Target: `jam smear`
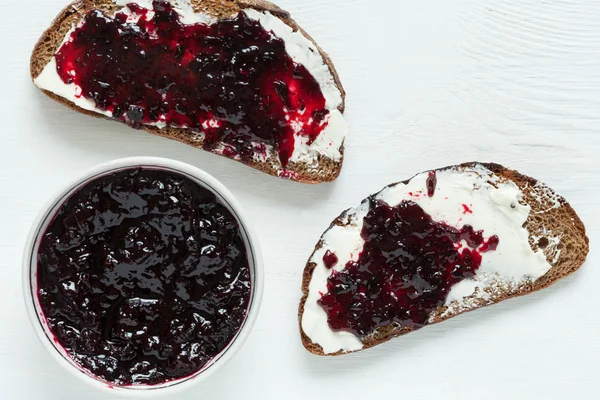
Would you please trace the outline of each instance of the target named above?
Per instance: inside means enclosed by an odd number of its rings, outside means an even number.
[[[345,330],[362,337],[371,333],[377,328],[391,324],[417,329],[427,324],[430,313],[443,304],[452,286],[464,279],[472,277],[481,265],[482,253],[495,250],[500,240],[496,235],[485,240],[482,230],[476,231],[472,226],[466,225],[459,230],[442,222],[435,222],[419,205],[412,201],[404,201],[394,208],[381,201],[371,199],[370,209],[365,217],[361,235],[365,242],[364,247],[357,261],[349,261],[343,270],[331,275],[327,281],[327,291],[318,302],[327,313],[329,326],[334,330]]]
[[[215,195],[183,175],[161,170],[129,169],[93,180],[82,187],[63,204],[43,235],[37,256],[38,297],[48,325],[56,340],[78,364],[96,376],[116,385],[157,384],[189,376],[200,370],[233,340],[245,320],[251,292],[250,269],[246,249],[237,220]]]
[[[311,144],[327,125],[329,112],[318,82],[303,65],[295,63],[287,53],[283,41],[241,12],[236,17],[209,24],[184,24],[177,10],[166,0],[154,0],[153,12],[134,3],[126,5],[138,21],[122,12],[112,18],[97,10],[89,12],[55,56],[59,77],[67,84],[73,83],[81,88],[81,96],[94,101],[98,109],[111,112],[114,118],[136,128],[143,124],[164,123],[168,126],[186,128],[205,134],[204,148],[232,158],[252,159],[258,145],[271,145],[278,152],[282,167],[286,166],[294,150],[295,135],[304,135]],[[216,148],[220,142],[225,143],[227,151]]]
[[[323,256],[323,260],[324,264],[327,269],[331,269],[333,267],[338,263],[338,259],[337,255],[329,250],[327,250]]]
[[[437,185],[437,181],[436,172],[435,170],[429,172],[426,182],[426,185],[428,197],[433,197]]]
[[[492,235],[488,240],[483,243],[479,249],[480,252],[483,253],[489,251],[494,251],[496,250],[499,243],[499,237],[496,235]]]

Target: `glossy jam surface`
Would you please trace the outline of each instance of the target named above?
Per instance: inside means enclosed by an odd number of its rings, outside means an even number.
[[[266,156],[266,145],[272,145],[278,152],[282,166],[286,166],[294,150],[296,134],[306,136],[310,145],[327,125],[329,112],[325,107],[326,102],[318,83],[303,65],[295,63],[286,51],[284,42],[241,11],[235,18],[208,24],[184,24],[180,14],[165,0],[155,0],[151,11],[133,3],[128,5],[131,16],[121,11],[114,18],[92,10],[56,54],[57,71],[63,82],[76,84],[81,90],[81,96],[93,100],[99,109],[112,112],[113,117],[134,127],[144,124],[164,123],[174,127],[186,127],[205,135],[204,148],[232,157],[251,159],[255,154]],[[225,149],[214,149],[220,141],[225,143]]]
[[[472,277],[481,264],[483,252],[495,250],[500,240],[495,236],[485,239],[482,231],[476,231],[472,226],[466,225],[460,230],[434,220],[415,202],[405,201],[394,207],[372,198],[369,211],[364,220],[361,236],[366,241],[357,261],[350,261],[343,270],[332,274],[327,281],[327,293],[323,294],[319,302],[327,313],[329,326],[335,330],[344,330],[362,336],[372,333],[376,328],[391,324],[418,329],[427,323],[430,313],[443,304],[451,287],[463,279]]]
[[[323,261],[326,268],[330,269],[335,266],[338,262],[338,258],[337,255],[329,250],[327,250],[323,257]]]
[[[225,348],[238,332],[245,319],[251,295],[250,269],[246,249],[237,220],[215,195],[183,175],[167,171],[144,169],[131,169],[98,178],[83,186],[62,205],[42,238],[37,257],[38,297],[49,327],[58,342],[78,364],[98,377],[117,385],[156,384],[188,376],[198,371]]]

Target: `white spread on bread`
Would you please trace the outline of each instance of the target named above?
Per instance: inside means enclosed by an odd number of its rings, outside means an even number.
[[[452,287],[445,300],[445,306],[457,308],[468,308],[469,304],[460,304],[476,297],[485,299],[489,295],[483,288],[500,283],[504,285],[519,285],[536,280],[548,272],[551,267],[542,251],[533,252],[529,244],[529,233],[523,226],[532,208],[522,202],[523,193],[514,182],[500,178],[483,166],[455,168],[437,171],[437,185],[433,197],[427,196],[426,181],[428,176],[427,172],[414,176],[408,183],[400,183],[386,187],[374,197],[394,207],[406,200],[414,201],[435,220],[460,229],[465,225],[471,225],[477,230],[483,230],[485,236],[498,235],[499,243],[495,251],[482,253],[482,262],[473,279],[465,279]],[[348,332],[334,331],[328,325],[326,313],[317,302],[323,293],[327,293],[327,278],[335,271],[342,271],[349,260],[357,260],[364,244],[360,235],[364,217],[368,212],[369,204],[366,200],[360,206],[346,211],[342,216],[343,225],[334,225],[322,236],[322,246],[314,253],[309,261],[315,264],[301,321],[302,329],[312,342],[321,346],[325,354],[360,350],[363,346],[360,338]],[[327,250],[334,252],[340,261],[331,269],[326,268],[322,258]],[[463,204],[467,205],[473,213],[466,213]],[[550,238],[551,242],[558,242],[561,238]]]
[[[338,108],[343,104],[342,95],[335,83],[332,73],[315,45],[299,31],[295,31],[279,18],[268,12],[251,9],[243,10],[249,18],[259,21],[263,28],[284,41],[287,53],[296,63],[301,64],[307,69],[319,84],[323,95],[326,100],[326,107],[330,113],[327,120],[327,125],[310,146],[309,138],[299,134],[295,135],[295,144],[294,151],[289,161],[295,163],[304,163],[313,168],[318,168],[318,155],[323,156],[337,162],[341,161],[341,148],[348,129],[347,124]],[[55,57],[53,57],[34,81],[39,88],[49,91],[73,103],[80,108],[112,118],[112,112],[96,108],[94,101],[81,96],[81,89],[75,84],[65,84],[57,74]],[[189,24],[215,22],[214,18],[204,14],[194,12],[186,1],[169,0],[176,8],[182,23]],[[149,10],[153,9],[152,0],[115,0],[116,4],[124,6],[116,12],[125,12],[129,17],[128,22],[137,22],[141,16],[132,13],[125,5],[133,2]],[[265,162],[269,159],[275,163],[279,162],[272,146],[266,145],[266,152],[255,152],[254,161]],[[67,34],[61,45],[69,40],[71,34],[76,27],[74,26]],[[146,124],[163,128],[167,126],[164,122]],[[224,146],[217,146],[214,153],[223,152]],[[202,131],[193,133],[204,139]],[[146,14],[146,19],[152,18],[153,12]],[[302,126],[297,126],[297,132],[302,132]]]

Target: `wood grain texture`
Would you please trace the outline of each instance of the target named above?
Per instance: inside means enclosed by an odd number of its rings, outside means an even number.
[[[238,355],[213,378],[177,398],[259,399],[353,398],[389,394],[451,399],[599,399],[600,395],[596,380],[600,372],[600,324],[596,308],[600,301],[600,258],[594,245],[600,238],[600,179],[600,3],[596,0],[281,0],[277,1],[331,54],[347,92],[347,115],[350,125],[344,169],[337,182],[316,187],[283,182],[224,159],[114,124],[75,114],[45,98],[30,84],[27,59],[36,40],[67,0],[5,0],[0,3],[0,31],[2,35],[2,115],[4,119],[0,148],[0,396],[7,399],[108,399],[63,372],[38,343],[27,320],[21,299],[20,264],[25,237],[36,212],[57,188],[96,163],[124,156],[151,155],[171,157],[194,164],[212,173],[234,192],[255,221],[265,258],[266,282],[264,301],[255,329]],[[339,212],[391,182],[408,178],[416,172],[473,159],[497,162],[540,179],[566,197],[586,224],[592,248],[586,264],[573,276],[540,293],[468,314],[364,352],[337,359],[322,359],[308,354],[300,344],[296,316],[302,269],[317,238]]]

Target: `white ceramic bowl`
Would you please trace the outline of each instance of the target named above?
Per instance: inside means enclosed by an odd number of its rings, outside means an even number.
[[[55,195],[41,211],[33,225],[26,244],[23,263],[23,281],[26,307],[33,326],[43,345],[61,365],[73,375],[98,388],[108,390],[113,393],[141,397],[146,397],[153,394],[169,394],[189,387],[209,377],[228,361],[239,349],[247,337],[255,321],[260,305],[263,289],[263,271],[262,258],[256,236],[239,204],[230,191],[208,173],[188,164],[169,159],[150,157],[134,157],[111,161],[95,167],[81,176]],[[80,187],[94,178],[131,167],[143,167],[170,170],[187,176],[214,193],[228,208],[238,220],[247,249],[251,273],[251,296],[247,316],[241,328],[230,344],[201,370],[191,376],[159,385],[145,386],[115,386],[91,374],[76,364],[68,355],[65,349],[56,342],[47,325],[38,300],[36,275],[37,265],[36,257],[41,238],[57,211],[66,199]]]

